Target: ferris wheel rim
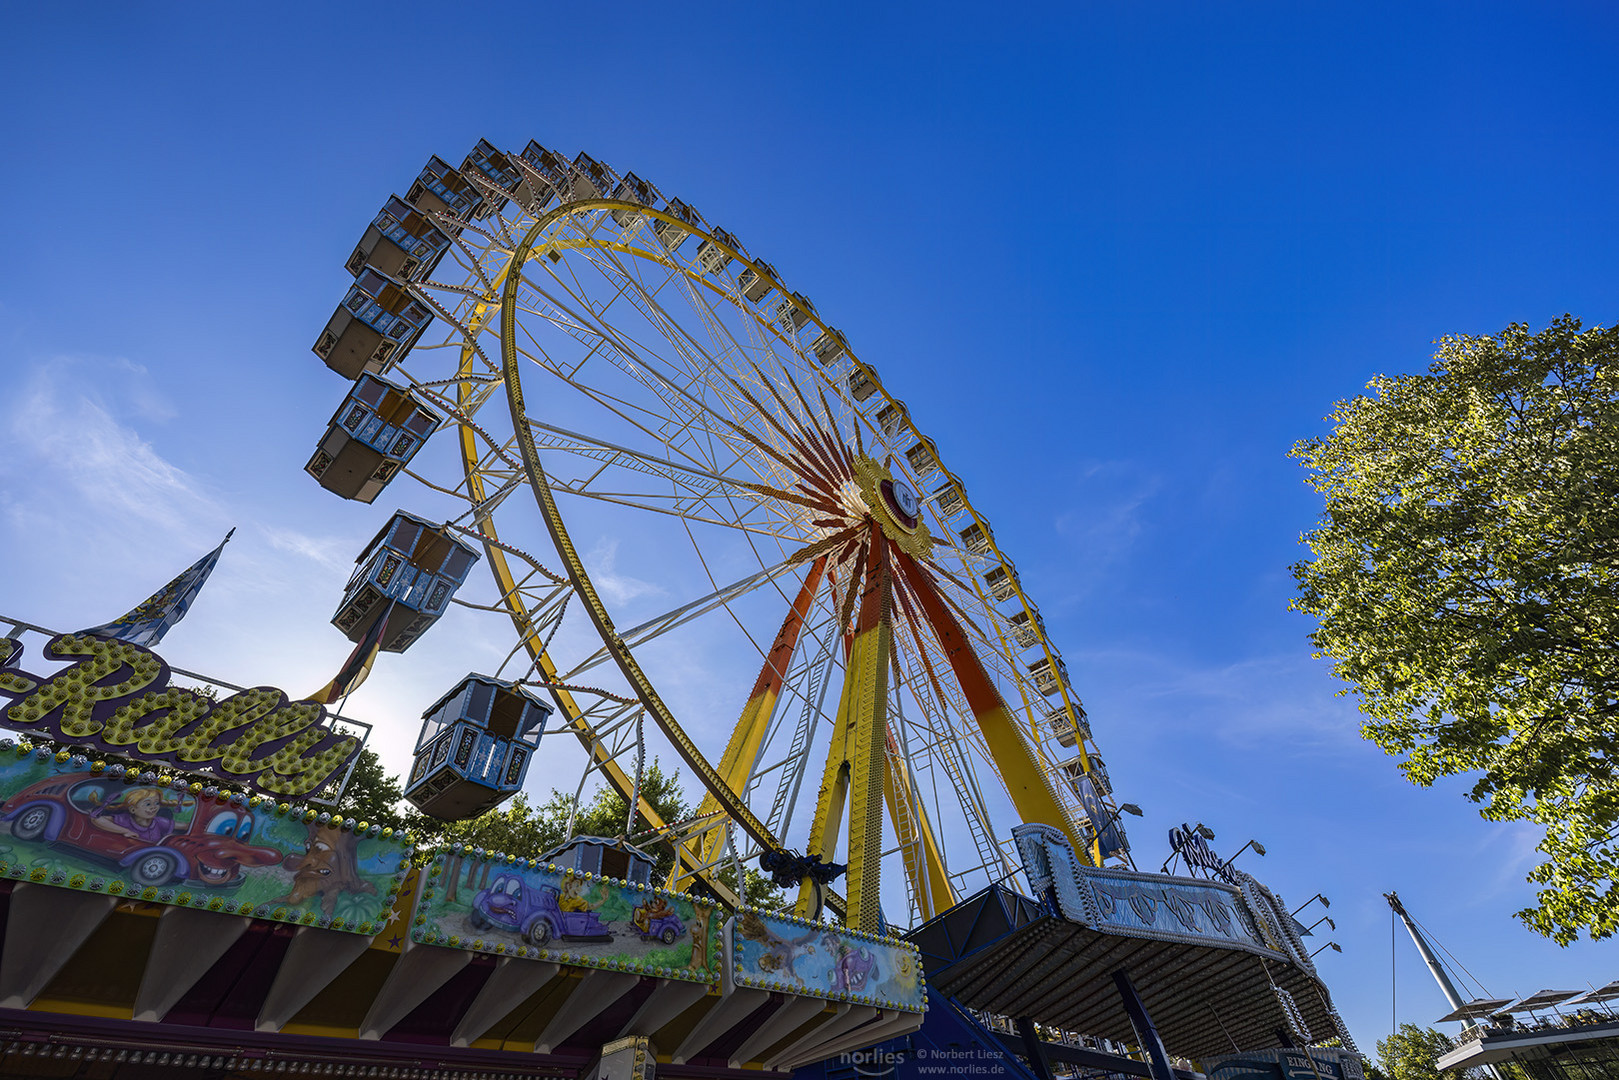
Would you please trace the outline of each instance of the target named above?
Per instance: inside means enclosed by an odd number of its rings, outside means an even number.
[[[586,570],[558,508],[535,445],[523,397],[521,358],[516,342],[517,291],[522,281],[522,270],[538,239],[553,222],[584,210],[622,208],[652,214],[672,223],[679,222],[673,216],[617,200],[583,200],[563,203],[538,219],[526,232],[508,260],[511,268],[502,284],[501,323],[501,365],[514,432],[534,496],[569,577],[610,653],[652,718],[731,819],[769,850],[784,851],[785,847],[719,775],[665,703],[618,632],[593,580]]]
[[[544,244],[538,240],[559,219],[592,211],[625,211],[662,221],[714,245],[751,271],[784,297],[801,297],[787,290],[772,269],[706,228],[647,205],[616,199],[597,198],[566,201],[536,218],[514,250],[506,252],[506,269],[500,282],[501,358],[499,367],[506,389],[515,439],[522,457],[525,473],[559,554],[563,555],[571,584],[583,599],[599,636],[661,730],[674,742],[681,755],[737,824],[763,845],[780,850],[783,845],[714,770],[710,757],[684,730],[634,656],[633,649],[618,634],[610,613],[571,539],[542,464],[523,401],[521,355],[515,340],[518,315],[517,291],[523,279],[522,269]],[[799,308],[822,333],[835,335],[842,356],[870,382],[883,401],[898,408],[902,424],[933,456],[934,466],[975,522],[983,528],[987,541],[987,564],[1008,570],[1017,605],[1032,616],[1036,614],[1008,560],[999,550],[985,520],[966,498],[965,485],[938,458],[936,443],[919,431],[904,404],[891,395],[871,367],[860,360],[840,333],[829,327],[813,309]],[[598,245],[651,260],[739,304],[739,298],[657,252],[621,244]],[[515,624],[522,635],[527,614],[511,589],[510,570],[497,576]],[[1064,677],[1059,683],[1063,709],[1084,717]],[[1013,716],[1026,715],[1033,724],[1034,711],[1020,675],[1016,685],[1023,698],[1023,709],[1009,709]],[[463,424],[463,457],[470,480],[475,453]],[[1042,628],[1037,637],[1047,662],[1061,663]],[[491,541],[499,542],[490,516],[479,519],[479,527]],[[1088,771],[1088,733],[1078,741],[1079,755]],[[1001,659],[1016,663],[1002,633]],[[873,422],[856,408],[852,423]],[[539,663],[546,653],[543,647],[536,651],[531,644],[529,652]],[[797,349],[800,358],[815,367],[805,350]],[[493,304],[493,288],[486,295],[486,303]],[[980,601],[991,603],[980,587]],[[487,286],[496,284],[479,272]],[[817,368],[830,379],[824,363]],[[981,638],[986,646],[993,648],[987,638]],[[554,667],[546,674],[555,679]]]

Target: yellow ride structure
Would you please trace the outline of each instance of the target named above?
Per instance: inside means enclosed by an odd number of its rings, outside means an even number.
[[[1012,872],[1009,825],[1033,821],[1059,827],[1095,864],[1129,859],[1084,713],[1036,608],[981,513],[871,365],[766,263],[678,199],[665,200],[650,183],[581,154],[572,161],[535,143],[498,159],[503,171],[464,166],[483,201],[475,214],[447,207],[426,215],[452,242],[446,257],[407,286],[450,330],[394,354],[384,371],[435,407],[457,428],[459,476],[419,465],[405,472],[459,503],[450,524],[483,543],[502,611],[515,627],[520,680],[549,689],[596,770],[678,854],[671,887],[739,899],[722,868],[758,853],[802,851],[810,862],[847,864],[847,897],[804,878],[797,910],[809,916],[824,902],[852,926],[872,930],[883,924],[883,863],[896,864],[913,925],[947,909],[969,890]],[[673,706],[659,687],[680,682],[669,641],[707,641],[724,624],[735,624],[727,664],[755,652],[759,673],[721,738],[706,708],[697,733],[689,704]],[[665,742],[703,786],[702,804],[688,822],[666,822],[641,794],[636,762]],[[625,597],[610,566],[605,588],[599,552],[642,542],[652,593],[704,581],[712,592],[651,617]],[[825,751],[812,811],[799,792],[817,747]],[[788,834],[799,803],[810,818],[807,834]],[[578,656],[583,625],[599,647]],[[507,416],[485,407],[503,393]],[[595,539],[574,541],[582,522]],[[636,736],[649,718],[656,736]]]

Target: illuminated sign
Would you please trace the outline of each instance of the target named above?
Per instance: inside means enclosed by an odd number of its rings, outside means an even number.
[[[289,702],[283,691],[268,687],[249,688],[216,702],[197,692],[169,685],[170,668],[146,647],[96,636],[67,634],[53,637],[45,647],[50,658],[69,662],[69,666],[50,676],[36,676],[11,666],[22,650],[16,639],[0,638],[0,698],[13,700],[2,714],[6,725],[64,742],[188,769],[212,768],[265,794],[296,798],[319,790],[360,752],[362,740],[333,730],[324,707],[310,702]]]

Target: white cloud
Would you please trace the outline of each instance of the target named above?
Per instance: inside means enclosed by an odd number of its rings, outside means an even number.
[[[348,537],[315,537],[290,529],[265,524],[262,530],[272,549],[309,559],[327,569],[340,573],[346,573],[352,567],[356,550],[353,540]]]
[[[144,370],[126,361],[99,361],[59,358],[37,368],[15,397],[3,435],[7,471],[15,474],[7,489],[5,510],[18,528],[76,531],[99,521],[116,522],[121,530],[134,521],[168,534],[192,534],[201,522],[210,532],[227,518],[223,508],[193,476],[166,460],[136,428],[122,421],[102,390],[110,386],[119,405],[132,405],[139,416],[153,422],[173,412],[147,385]]]
[[[1112,573],[1111,568],[1128,559],[1146,527],[1145,512],[1165,485],[1164,477],[1129,461],[1105,461],[1086,465],[1075,482],[1055,500],[1068,509],[1057,516],[1053,527],[1081,557],[1067,565],[1064,575],[1078,584],[1078,594],[1084,594]],[[1070,594],[1058,603],[1071,603],[1078,597]]]
[[[598,541],[586,556],[587,570],[594,585],[603,598],[614,605],[621,605],[641,597],[663,595],[665,590],[654,583],[616,572],[618,540],[604,537]]]
[[[1154,739],[1167,730],[1180,729],[1202,731],[1228,744],[1244,746],[1263,742],[1295,754],[1329,753],[1363,743],[1358,731],[1362,719],[1352,700],[1336,695],[1337,684],[1324,663],[1298,654],[1264,655],[1218,665],[1199,666],[1160,653],[1123,649],[1112,649],[1075,653],[1071,666],[1107,675],[1109,686],[1128,694],[1131,715],[1151,715]]]

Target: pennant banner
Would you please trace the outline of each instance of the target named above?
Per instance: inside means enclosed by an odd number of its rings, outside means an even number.
[[[141,604],[117,620],[80,632],[118,639],[144,647],[150,647],[159,643],[168,630],[182,619],[215,566],[225,545],[234,533],[234,527],[220,545],[192,565]]]
[[[337,702],[365,681],[378,654],[394,605],[391,601],[388,608],[375,622],[350,655],[343,667],[331,682],[317,692],[308,696],[305,700],[327,705]]]

